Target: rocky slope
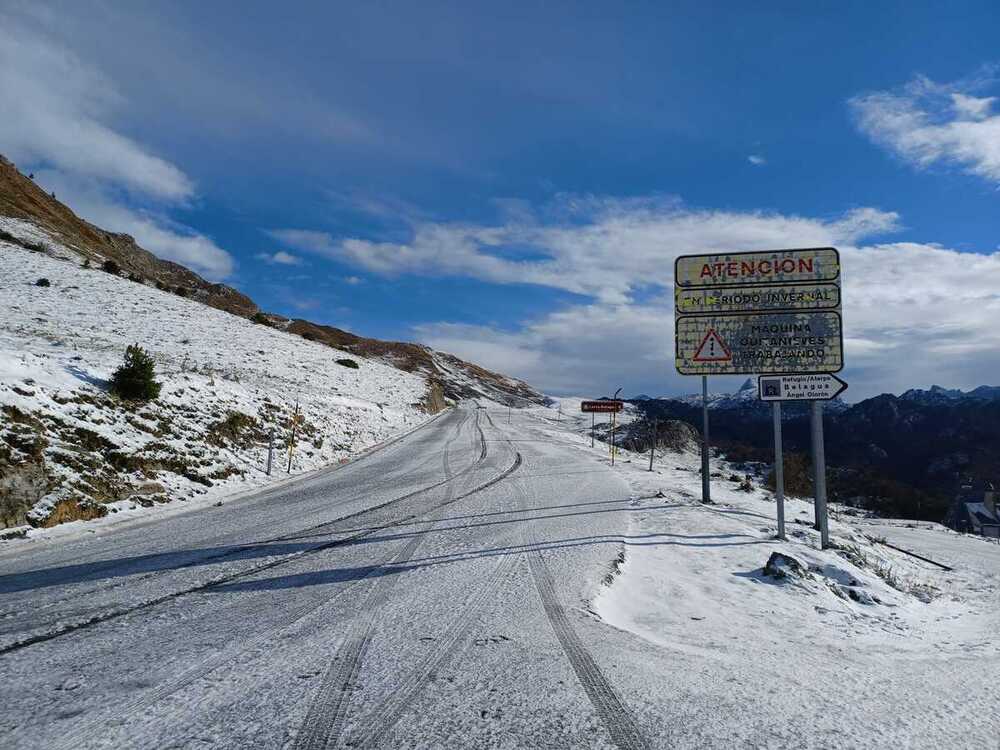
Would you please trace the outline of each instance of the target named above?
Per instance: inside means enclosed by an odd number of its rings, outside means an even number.
[[[217,502],[223,495],[351,458],[367,448],[427,419],[431,394],[427,378],[297,337],[94,268],[88,270],[0,241],[0,375],[0,527],[50,526],[67,521],[131,514],[172,501]],[[131,343],[139,343],[152,355],[161,392],[153,402],[126,402],[109,394],[109,381]],[[270,476],[268,472],[268,443],[274,446]]]
[[[433,410],[443,407],[446,399],[485,398],[515,405],[544,403],[545,397],[525,383],[418,344],[386,341],[362,337],[347,331],[302,320],[291,320],[261,311],[254,301],[230,286],[210,282],[181,265],[161,259],[137,245],[132,236],[106,231],[76,216],[71,209],[43,190],[27,175],[21,173],[14,164],[0,155],[0,240],[66,260],[99,267],[112,260],[122,276],[186,297],[226,312],[349,352],[357,356],[381,361],[404,371],[423,375],[430,384],[428,404]]]

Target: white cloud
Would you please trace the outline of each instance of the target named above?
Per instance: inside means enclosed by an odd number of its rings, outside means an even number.
[[[67,48],[11,14],[0,12],[0,89],[5,103],[0,121],[0,146],[13,161],[35,166],[39,182],[54,190],[76,213],[106,229],[133,235],[139,244],[163,258],[176,261],[217,279],[229,275],[234,267],[233,258],[209,238],[171,220],[165,208],[188,204],[195,196],[194,183],[182,170],[116,130],[111,123],[127,106],[110,80]]]
[[[506,330],[444,322],[421,325],[415,332],[426,343],[527,380],[553,393],[590,394],[595,384],[624,385],[627,392],[676,393],[695,389],[691,381],[676,374],[673,363],[672,261],[680,253],[834,244],[842,249],[846,358],[853,399],[937,381],[966,387],[995,381],[1000,362],[1000,330],[991,322],[1000,318],[1000,251],[989,254],[964,253],[929,244],[859,242],[898,229],[898,215],[870,208],[857,208],[839,217],[820,219],[769,214],[701,211],[638,201],[624,205],[600,201],[590,203],[590,220],[543,225],[537,221],[492,227],[438,225],[418,227],[413,241],[404,246],[379,245],[374,256],[365,255],[372,243],[340,243],[326,235],[305,234],[315,251],[352,260],[374,271],[415,273],[450,272],[502,283],[532,282],[583,293],[591,299]],[[521,261],[504,255],[504,245],[527,241],[544,260]],[[644,301],[637,303],[633,291],[642,288]]]
[[[628,302],[638,288],[672,285],[673,261],[679,254],[840,244],[895,230],[899,216],[872,208],[859,208],[829,220],[775,214],[711,211],[686,208],[674,199],[617,200],[608,198],[562,198],[558,207],[547,207],[539,217],[521,217],[496,226],[423,222],[415,226],[407,243],[380,242],[357,238],[337,239],[328,233],[297,229],[274,230],[271,235],[292,247],[347,262],[382,275],[408,274],[465,276],[495,283],[542,285],[596,298],[607,304]],[[546,224],[542,220],[553,216],[558,220]]]
[[[124,107],[110,81],[71,52],[32,32],[7,17],[0,24],[0,88],[5,100],[4,115],[0,119],[0,142],[14,160],[43,162],[60,171],[108,180],[132,190],[171,200],[191,198],[194,189],[191,180],[172,164],[150,153],[136,142],[114,131],[106,123],[116,110]]]
[[[53,170],[44,170],[36,173],[36,181],[47,190],[55,192],[59,200],[72,207],[77,214],[100,227],[133,236],[138,244],[161,258],[179,263],[214,280],[226,278],[234,271],[234,261],[229,253],[217,245],[208,237],[176,223],[160,213],[130,207],[114,200],[98,181],[82,179]]]
[[[855,399],[939,382],[964,387],[995,383],[1000,367],[1000,293],[994,281],[1000,277],[1000,252],[987,255],[959,252],[927,244],[894,243],[859,247],[842,247],[846,378],[851,383],[850,398]],[[487,367],[521,377],[550,393],[572,395],[603,395],[593,389],[625,387],[626,393],[675,394],[696,391],[696,380],[676,374],[673,361],[673,311],[668,296],[649,304],[610,305],[598,303],[573,306],[529,322],[512,331],[448,323],[420,325],[416,334],[427,344],[474,360]],[[713,389],[732,389],[743,378],[713,379]]]
[[[976,97],[969,92],[995,83],[990,77],[981,77],[973,81],[962,81],[951,84],[938,84],[926,78],[919,77],[900,90],[873,92],[854,97],[849,102],[861,131],[877,143],[918,168],[925,168],[935,164],[956,165],[968,173],[996,182],[1000,181],[1000,114],[994,111],[995,97]]]
[[[269,264],[274,264],[294,266],[302,264],[302,259],[285,251],[279,251],[272,253],[260,253],[255,256],[257,259]]]
[[[767,164],[766,158],[762,156],[753,154],[748,156],[748,160],[752,165],[757,166],[763,166]]]

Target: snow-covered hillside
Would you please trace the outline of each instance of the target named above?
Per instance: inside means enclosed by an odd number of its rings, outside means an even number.
[[[0,526],[43,525],[110,514],[128,514],[171,500],[209,499],[287,476],[287,450],[296,402],[301,410],[292,462],[293,474],[341,461],[426,419],[427,379],[264,326],[151,287],[0,241],[0,408]],[[129,344],[144,346],[155,358],[157,378],[164,384],[160,398],[146,406],[130,407],[108,396],[107,383]],[[273,431],[276,450],[271,478],[265,474],[268,438]],[[51,286],[35,285],[43,277]]]

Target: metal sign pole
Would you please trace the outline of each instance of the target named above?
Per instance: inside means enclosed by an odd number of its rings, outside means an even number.
[[[816,527],[820,532],[822,549],[829,548],[829,536],[826,497],[826,478],[822,408],[822,401],[812,401],[812,431]]]
[[[785,529],[783,459],[781,412],[781,402],[776,400],[773,404],[774,450],[775,495],[777,508],[778,539],[786,540]]]
[[[266,475],[270,476],[272,472],[272,466],[274,443],[274,431],[272,427],[269,433],[268,444],[268,449],[266,471]]]
[[[591,441],[591,447],[593,448],[595,444],[595,428],[596,416],[594,412],[592,412],[592,418]]]
[[[611,455],[611,465],[614,466],[615,460],[615,440],[616,418],[616,412],[612,412],[611,423],[611,443],[610,447]]]
[[[650,449],[650,456],[649,471],[652,472],[653,470],[654,452],[656,444],[658,432],[658,420],[653,420],[653,431]]]
[[[709,426],[708,393],[707,376],[702,375],[702,382],[703,408],[703,429],[702,452],[702,501],[706,503],[711,502],[711,498],[709,474]]]
[[[286,473],[291,473],[293,452],[295,446],[296,434],[299,418],[299,404],[296,402],[295,410],[292,423],[291,436],[289,441],[288,464]]]

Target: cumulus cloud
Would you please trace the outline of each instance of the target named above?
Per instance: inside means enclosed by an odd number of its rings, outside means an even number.
[[[139,245],[162,258],[180,263],[214,280],[226,278],[233,272],[235,264],[231,255],[208,237],[170,219],[160,211],[131,206],[116,199],[102,182],[52,170],[42,170],[36,174],[36,182],[47,190],[56,193],[58,199],[70,206],[78,214],[98,226],[133,236]]]
[[[523,378],[554,393],[589,393],[594,383],[623,384],[628,392],[675,393],[693,389],[691,382],[675,373],[673,363],[672,262],[679,254],[799,246],[838,245],[843,259],[846,360],[854,398],[938,381],[969,386],[990,381],[1000,364],[1000,331],[988,321],[1000,318],[1000,293],[994,287],[1000,275],[1000,252],[985,254],[959,252],[932,244],[863,242],[899,230],[899,215],[873,208],[856,208],[836,217],[814,218],[773,214],[706,211],[687,208],[676,201],[589,199],[567,202],[571,211],[543,211],[527,220],[518,211],[508,223],[497,226],[430,224],[418,226],[410,243],[394,245],[358,240],[338,240],[327,233],[296,230],[281,232],[282,239],[314,252],[353,262],[373,272],[422,274],[447,273],[507,284],[532,283],[577,292],[588,299],[509,329],[444,322],[422,324],[415,332],[423,342]]]
[[[975,78],[948,84],[940,84],[921,76],[899,90],[871,92],[854,97],[849,102],[860,130],[875,142],[916,167],[925,168],[936,164],[956,166],[966,172],[994,182],[1000,181],[1000,115],[994,108],[996,97],[975,96],[974,92],[997,84],[990,71]]]
[[[842,247],[846,376],[851,385],[849,396],[854,399],[940,382],[966,387],[995,382],[1000,366],[1000,329],[992,322],[1000,318],[1000,295],[994,280],[1000,277],[1000,251],[989,255],[965,253],[927,244],[893,243]],[[596,395],[593,385],[624,386],[627,393],[673,394],[697,391],[695,380],[676,374],[673,361],[673,308],[668,294],[651,303],[614,305],[595,303],[572,306],[509,330],[449,323],[427,324],[417,328],[417,336],[428,344],[522,378],[553,394]],[[733,389],[742,378],[713,379],[713,389]]]
[[[185,264],[214,277],[224,277],[233,271],[233,258],[210,239],[168,218],[167,207],[187,205],[195,196],[194,182],[180,169],[114,128],[112,122],[127,106],[108,77],[53,38],[24,23],[13,14],[0,12],[0,85],[5,105],[0,121],[0,142],[7,156],[17,162],[36,166],[40,183],[54,190],[81,216],[108,229],[133,235],[142,246],[162,257]]]
[[[786,246],[818,246],[853,242],[859,239],[896,230],[899,215],[872,208],[859,208],[827,220],[758,212],[746,213],[702,210],[685,207],[675,199],[620,200],[585,196],[581,198],[563,197],[557,207],[544,207],[538,216],[519,215],[505,224],[495,226],[426,222],[415,225],[409,241],[398,243],[355,238],[338,239],[327,233],[300,229],[274,230],[271,235],[294,248],[349,262],[372,272],[388,276],[400,274],[465,276],[495,283],[542,285],[596,298],[607,304],[628,303],[637,289],[673,284],[673,261],[680,254],[762,249]]]
[[[274,264],[294,266],[302,264],[302,259],[285,251],[279,251],[272,253],[260,253],[256,255],[257,259],[269,264]]]

